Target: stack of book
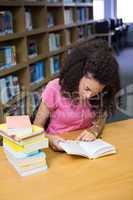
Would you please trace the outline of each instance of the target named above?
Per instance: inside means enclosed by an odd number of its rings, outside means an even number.
[[[42,172],[47,170],[46,155],[41,149],[49,147],[48,146],[48,140],[45,136],[43,128],[41,128],[35,125],[31,125],[30,121],[28,116],[24,115],[20,116],[8,116],[6,119],[6,124],[0,124],[0,133],[3,137],[3,149],[9,162],[13,165],[18,173],[22,176],[27,176],[38,172]]]

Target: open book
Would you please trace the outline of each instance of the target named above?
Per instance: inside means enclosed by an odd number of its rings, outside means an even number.
[[[60,142],[60,146],[64,149],[64,151],[68,154],[78,155],[90,158],[90,159],[94,159],[99,157],[111,154],[116,153],[116,150],[114,146],[100,139],[96,139],[96,140],[89,142],[80,141],[72,140],[68,140],[64,142]]]

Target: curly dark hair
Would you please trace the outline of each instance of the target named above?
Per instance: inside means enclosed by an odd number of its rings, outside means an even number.
[[[63,69],[62,70],[60,74],[60,80],[59,82],[61,86],[61,91],[64,96],[68,97],[66,94],[69,93],[69,97],[71,96],[72,100],[74,98],[73,94],[77,91],[78,94],[79,83],[81,78],[90,74],[94,77],[93,78],[101,84],[105,85],[104,89],[101,93],[103,105],[102,108],[103,113],[106,109],[109,115],[114,113],[116,109],[115,102],[115,94],[119,91],[120,87],[119,72],[119,67],[112,50],[113,49],[109,48],[107,42],[104,40],[99,39],[95,39],[93,40],[88,42],[84,44],[77,46],[74,47],[70,53],[66,56]],[[92,106],[92,108],[95,104],[97,108],[97,112],[101,108],[101,98],[99,98],[100,100],[89,100]]]

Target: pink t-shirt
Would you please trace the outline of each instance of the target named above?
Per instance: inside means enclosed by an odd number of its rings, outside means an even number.
[[[43,100],[46,104],[51,113],[49,126],[48,127],[47,132],[51,134],[59,134],[75,130],[81,129],[88,128],[92,125],[92,121],[94,117],[94,114],[89,106],[90,105],[85,105],[79,104],[77,105],[73,104],[71,100],[61,95],[60,90],[59,79],[55,79],[51,81],[47,84],[47,85],[42,93],[42,102]]]

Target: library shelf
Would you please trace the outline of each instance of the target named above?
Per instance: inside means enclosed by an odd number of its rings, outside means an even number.
[[[25,112],[25,114],[32,115],[32,106],[31,97],[33,92],[40,93],[41,89],[51,80],[59,76],[58,68],[60,71],[63,66],[66,53],[76,45],[94,38],[95,36],[93,33],[94,26],[93,15],[93,0],[63,0],[15,0],[0,0],[0,24],[4,14],[4,16],[8,17],[8,23],[3,20],[2,33],[0,29],[0,57],[2,60],[0,64],[0,122],[4,122],[6,114],[13,115],[12,105],[18,105],[17,109],[15,110],[15,114],[21,114]],[[16,84],[14,80],[16,80],[20,88],[20,93],[8,101],[9,89],[9,85],[17,86],[13,85]],[[31,81],[34,75],[34,70],[38,79],[34,82]],[[19,101],[24,101],[20,103],[25,105],[24,109],[19,106]],[[2,97],[3,91],[5,91],[5,99],[1,99]],[[57,69],[54,71],[54,62],[55,60]],[[84,10],[85,14],[82,14]],[[4,67],[8,64],[8,67]],[[6,23],[10,26],[5,25]],[[57,62],[59,58],[59,63]],[[7,112],[5,113],[5,108]]]

